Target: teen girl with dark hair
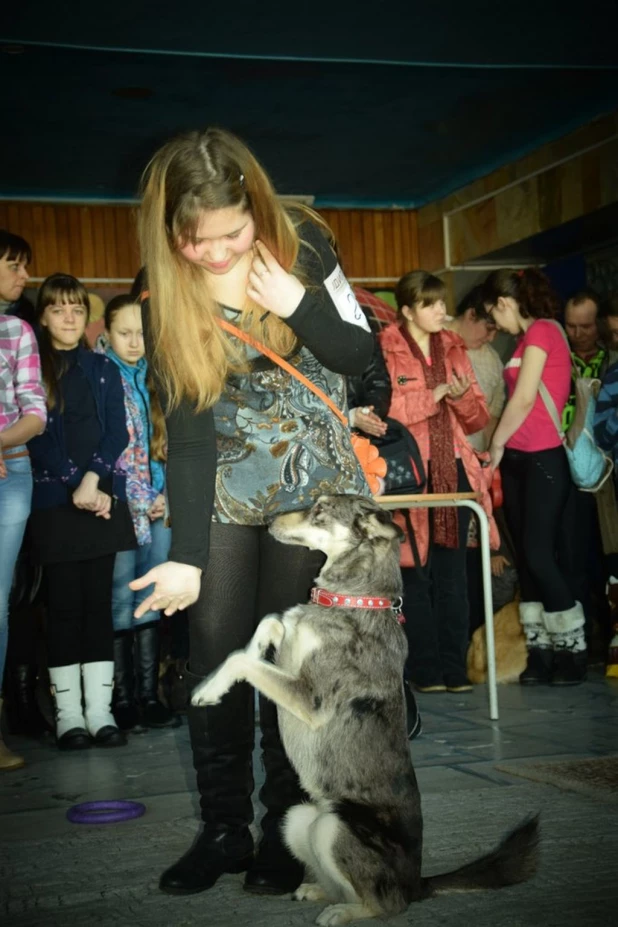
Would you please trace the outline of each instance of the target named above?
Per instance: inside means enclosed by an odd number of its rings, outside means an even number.
[[[129,442],[118,463],[127,475],[126,491],[138,547],[118,553],[115,560],[112,595],[115,670],[113,712],[120,730],[133,730],[140,722],[147,727],[164,727],[172,722],[171,712],[158,700],[159,666],[159,610],[149,609],[137,622],[132,615],[148,594],[145,590],[134,592],[128,584],[154,567],[166,561],[171,541],[171,531],[165,524],[165,480],[166,434],[162,411],[150,380],[145,355],[140,305],[129,296],[120,295],[112,299],[105,308],[105,354],[118,368],[122,381]]]
[[[424,271],[414,271],[401,278],[395,290],[399,319],[379,335],[393,388],[389,416],[404,424],[416,440],[428,475],[428,492],[450,493],[474,490],[482,494],[484,508],[491,515],[491,503],[479,460],[465,437],[486,426],[489,416],[484,396],[475,378],[463,340],[456,334],[443,328],[446,320],[445,285],[438,278]],[[421,562],[417,561],[408,540],[402,549],[405,627],[409,642],[408,677],[420,692],[462,692],[471,688],[465,672],[469,622],[466,570],[466,549],[469,515],[464,509],[440,508],[431,511],[416,509],[409,514]],[[398,514],[397,520],[406,531],[404,519]]]
[[[534,267],[522,271],[499,270],[490,274],[483,287],[483,301],[499,328],[519,337],[517,348],[505,368],[505,378],[509,399],[493,436],[490,450],[493,467],[500,465],[503,483],[505,513],[517,555],[521,589],[520,615],[528,645],[528,663],[519,680],[523,684],[551,683],[557,686],[580,683],[586,674],[586,649],[583,608],[573,597],[556,555],[561,516],[571,488],[570,471],[560,435],[539,392],[542,383],[548,392],[560,418],[569,395],[571,376],[571,357],[565,333],[554,319],[560,307],[546,276]]]
[[[56,736],[59,749],[80,749],[91,746],[119,746],[127,742],[117,727],[111,712],[114,662],[111,593],[115,553],[135,547],[135,536],[126,502],[125,475],[115,464],[128,443],[122,386],[118,369],[109,359],[88,350],[83,336],[89,315],[89,298],[82,284],[70,275],[55,274],[43,281],[35,310],[40,333],[39,342],[48,413],[46,430],[31,442],[34,485],[31,532],[34,551],[44,567],[47,598],[47,640],[48,662],[56,713]],[[85,707],[82,711],[82,687]]]
[[[268,176],[245,145],[227,131],[212,129],[175,138],[156,153],[145,174],[139,231],[149,294],[144,304],[146,346],[166,412],[169,447],[167,479],[172,531],[171,559],[132,585],[134,589],[156,583],[138,612],[162,607],[167,615],[189,605],[190,649],[188,680],[193,688],[233,651],[246,645],[264,614],[281,611],[307,597],[322,560],[318,553],[278,544],[268,533],[268,524],[277,513],[309,507],[322,492],[368,492],[350,442],[350,436],[324,403],[292,376],[221,327],[220,322],[230,323],[282,355],[345,409],[345,375],[363,372],[371,356],[372,340],[367,322],[342,274],[319,217],[300,208],[289,212],[276,196]],[[160,887],[170,893],[200,892],[210,887],[222,873],[248,870],[244,888],[257,893],[293,892],[302,879],[302,869],[283,844],[280,825],[286,810],[304,798],[280,741],[275,705],[260,697],[260,719],[266,779],[260,797],[267,810],[261,822],[263,836],[255,859],[251,832],[253,779],[254,696],[247,684],[239,684],[216,707],[188,709],[188,720],[204,824],[203,833],[186,855],[162,875]]]

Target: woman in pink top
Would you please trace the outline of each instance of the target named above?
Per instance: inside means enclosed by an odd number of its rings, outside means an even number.
[[[539,394],[539,385],[544,383],[561,415],[570,391],[571,359],[565,335],[554,318],[560,305],[546,278],[537,268],[521,271],[500,270],[491,273],[483,286],[483,300],[500,329],[521,337],[513,356],[505,368],[505,378],[509,399],[493,437],[490,451],[493,467],[501,465],[505,513],[518,556],[521,587],[520,615],[528,646],[528,663],[520,678],[522,684],[572,685],[582,681],[586,671],[586,650],[583,609],[570,592],[568,580],[557,562],[556,551],[561,516],[571,485],[569,467],[561,439]]]

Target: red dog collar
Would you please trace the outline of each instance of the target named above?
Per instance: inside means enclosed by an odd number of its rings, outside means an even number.
[[[385,597],[375,596],[363,596],[333,593],[319,587],[312,587],[310,601],[314,604],[326,607],[340,607],[372,609],[378,610],[391,609],[400,625],[406,622],[402,612],[402,600],[400,596],[393,600]]]

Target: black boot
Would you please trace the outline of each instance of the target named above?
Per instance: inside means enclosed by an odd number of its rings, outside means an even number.
[[[168,727],[175,722],[172,712],[159,700],[158,692],[159,684],[159,621],[154,621],[135,629],[135,654],[137,666],[137,686],[139,702],[142,718],[142,723],[147,727]]]
[[[575,652],[567,650],[558,650],[554,652],[553,667],[550,681],[552,686],[568,686],[577,685],[581,683],[585,680],[587,671],[587,651],[583,651]]]
[[[249,827],[253,819],[252,794],[253,790],[252,759],[254,736],[253,691],[247,684],[237,684],[223,698],[219,705],[202,708],[188,707],[187,716],[203,821],[205,829],[187,853],[161,876],[159,886],[162,891],[172,894],[194,894],[210,888],[222,874],[246,871],[253,859],[253,841]],[[188,689],[192,690],[204,679],[186,671]]]
[[[530,685],[549,684],[551,676],[554,657],[554,651],[550,648],[529,647],[528,652],[527,665],[525,670],[519,675],[519,681],[521,685]]]
[[[133,631],[121,631],[114,634],[114,687],[112,703],[112,712],[118,728],[122,731],[128,731],[133,729],[139,724],[139,715],[135,699],[135,681],[133,657]]]
[[[142,722],[146,727],[159,728],[170,726],[174,721],[172,713],[158,698],[159,670],[159,621],[141,626],[137,626],[135,630],[138,695]]]
[[[50,729],[39,708],[36,697],[37,677],[37,669],[34,665],[23,664],[12,666],[7,664],[5,676],[5,704],[8,727],[12,734],[36,737],[41,735]]]
[[[260,695],[260,719],[265,780],[259,796],[266,809],[261,825],[263,834],[255,859],[245,878],[244,889],[250,893],[277,895],[293,892],[303,880],[304,867],[290,852],[284,842],[281,829],[284,817],[290,807],[308,801],[310,797],[302,790],[297,776],[289,762],[281,741],[278,725],[276,705]]]

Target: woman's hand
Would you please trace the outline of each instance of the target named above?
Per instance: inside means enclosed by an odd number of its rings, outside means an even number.
[[[459,378],[454,372],[450,384],[448,393],[449,397],[456,400],[460,398],[469,388],[471,384],[469,378],[464,375]]]
[[[445,383],[446,384],[441,384],[434,388],[433,392],[434,400],[438,404],[445,396],[449,394],[450,390],[450,385]]]
[[[305,293],[305,289],[301,282],[291,274],[284,270],[265,245],[259,241],[255,241],[256,250],[248,277],[247,295],[261,307],[284,319],[290,316],[298,306]]]
[[[7,472],[6,464],[3,458],[2,447],[2,443],[0,439],[0,479],[3,479],[7,477]]]
[[[101,491],[97,491],[97,499],[95,508],[91,510],[95,513],[96,517],[101,517],[108,521],[111,517],[111,511],[112,499],[110,495]]]
[[[490,559],[492,575],[498,577],[503,575],[506,567],[510,566],[510,563],[508,559],[502,555],[492,555]]]
[[[183,609],[194,603],[199,596],[201,580],[201,570],[197,567],[172,561],[168,561],[152,569],[143,576],[129,583],[129,587],[135,591],[141,590],[154,583],[154,590],[140,605],[134,613],[134,617],[139,620],[149,609],[157,610],[163,609],[166,616],[172,616],[178,609]]]
[[[74,491],[72,496],[73,504],[78,508],[90,511],[96,511],[99,503],[98,497],[99,493],[98,487],[99,479],[98,475],[90,471],[85,474],[76,490]]]
[[[490,465],[492,470],[496,470],[499,466],[501,461],[504,454],[504,446],[497,445],[493,443],[492,444],[489,451],[490,455]]]
[[[351,426],[375,437],[381,437],[387,432],[387,424],[374,413],[374,406],[366,406],[364,407],[358,407],[350,411],[350,422]]]
[[[165,497],[161,494],[159,494],[154,501],[147,513],[150,520],[154,521],[161,517],[165,514]]]

